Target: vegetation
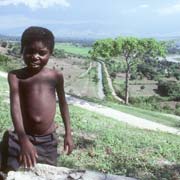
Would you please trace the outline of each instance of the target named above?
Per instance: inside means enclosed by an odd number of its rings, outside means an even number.
[[[179,101],[180,101],[180,83],[178,83],[175,81],[159,81],[158,84],[158,92],[163,96],[167,96],[174,100]]]
[[[3,55],[0,54],[0,70],[4,71],[8,71],[21,67],[22,65],[20,61],[12,59],[7,56]]]
[[[157,180],[161,179],[168,180],[172,180],[172,177],[178,179],[179,175],[179,169],[180,155],[178,150],[176,149],[180,147],[179,137],[174,135],[164,133],[141,130],[131,127],[123,123],[120,123],[112,119],[101,116],[93,112],[88,112],[84,110],[70,105],[70,109],[75,145],[75,150],[71,156],[62,155],[59,160],[59,165],[73,168],[90,169],[105,172],[135,177],[143,180]],[[60,115],[57,115],[57,121],[60,121]]]
[[[127,124],[118,122],[112,119],[101,116],[93,112],[87,111],[77,107],[70,106],[70,110],[75,148],[72,155],[67,156],[62,153],[58,161],[58,165],[73,168],[89,169],[104,172],[135,177],[142,180],[157,180],[161,179],[168,180],[178,180],[180,173],[179,175],[180,153],[176,150],[180,148],[180,142],[178,136],[165,133],[143,130],[138,129],[127,125]],[[7,91],[8,87],[6,79],[0,78],[1,87],[0,92],[1,96],[0,97],[0,126],[1,138],[4,131],[11,126],[9,106],[7,103]],[[57,106],[56,120],[61,127],[63,126],[59,111]],[[63,147],[63,133],[61,128],[56,130],[61,139],[60,147]],[[118,105],[119,108],[123,106]]]
[[[120,37],[114,40],[111,39],[99,40],[94,43],[92,51],[90,52],[91,56],[95,59],[99,57],[105,58],[107,60],[115,56],[120,56],[120,60],[124,59],[126,64],[125,71],[126,76],[125,81],[125,103],[128,104],[129,94],[128,95],[129,87],[129,81],[130,75],[132,68],[142,61],[151,61],[151,59],[156,59],[160,56],[164,56],[165,54],[165,49],[163,45],[155,40],[156,39],[140,39],[133,37]]]
[[[58,58],[66,58],[67,56],[64,49],[59,49],[55,48],[53,52],[53,55]]]
[[[60,50],[64,50],[64,52],[70,54],[68,55],[73,55],[81,57],[86,57],[90,55],[88,53],[91,48],[89,47],[84,47],[82,48],[80,44],[76,44],[76,45],[69,43],[56,43],[55,45],[55,49]]]

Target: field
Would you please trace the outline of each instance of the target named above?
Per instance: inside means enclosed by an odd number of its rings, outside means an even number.
[[[93,71],[91,68],[91,70],[87,75],[86,73],[89,67],[90,63],[87,59],[72,57],[57,59],[59,58],[52,57],[48,64],[48,67],[57,69],[57,70],[62,72],[64,76],[65,82],[64,86],[65,88],[66,93],[72,94],[74,95],[83,97],[84,96],[89,97],[98,98],[97,85],[97,84],[98,83],[94,82],[93,77],[95,76]],[[93,67],[96,69],[96,63],[94,63]]]
[[[145,96],[149,96],[158,95],[156,94],[157,86],[157,81],[151,80],[149,80],[145,78],[141,80],[130,80],[129,83],[129,93],[131,97]],[[125,74],[121,73],[118,73],[114,81],[113,82],[114,86],[117,90],[121,88],[125,82]]]
[[[55,48],[59,49],[63,49],[65,52],[77,55],[88,56],[90,55],[88,53],[91,48],[87,47],[76,46],[70,43],[56,43],[55,46]]]
[[[58,161],[58,165],[74,168],[85,169],[89,169],[104,172],[135,177],[144,180],[157,180],[161,179],[168,180],[179,180],[180,174],[179,175],[180,163],[180,154],[178,150],[180,147],[180,141],[178,136],[165,133],[156,132],[137,129],[127,125],[127,124],[118,122],[112,119],[101,116],[95,113],[84,110],[71,105],[69,106],[72,125],[75,148],[72,155],[68,156],[62,153],[63,141],[63,125],[57,105],[56,121],[59,125],[58,126],[57,132],[60,136],[60,151],[61,155]],[[0,118],[0,132],[1,138],[4,131],[11,126],[9,107],[7,100],[7,90],[8,86],[6,80],[0,77],[1,86],[0,93],[0,111],[1,109]]]

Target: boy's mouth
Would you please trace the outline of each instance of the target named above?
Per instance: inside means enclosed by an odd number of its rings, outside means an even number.
[[[38,63],[30,63],[30,66],[34,68],[36,68],[40,67],[40,64]]]

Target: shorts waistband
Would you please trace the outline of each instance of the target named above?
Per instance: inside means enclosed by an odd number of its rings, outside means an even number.
[[[29,139],[35,142],[41,143],[42,141],[42,143],[45,142],[50,141],[57,140],[57,136],[55,132],[53,132],[53,133],[45,135],[28,135]]]
[[[57,136],[56,132],[52,132],[52,133],[44,135],[33,135],[27,134],[28,138],[32,141],[36,143],[37,141],[37,143],[41,143],[51,141],[55,141],[53,140],[57,141]],[[9,131],[9,132],[8,134],[13,137],[13,138],[18,140],[17,134],[13,131]]]

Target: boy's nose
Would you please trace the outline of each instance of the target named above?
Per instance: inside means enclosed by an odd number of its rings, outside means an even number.
[[[39,59],[39,55],[36,53],[37,54],[33,54],[32,57],[33,60],[38,60]]]

